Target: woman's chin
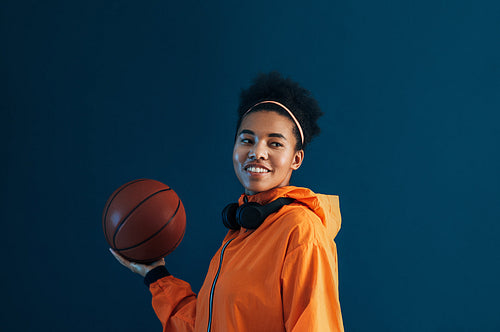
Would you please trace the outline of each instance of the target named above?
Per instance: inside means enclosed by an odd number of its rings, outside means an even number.
[[[244,185],[245,189],[245,193],[248,195],[253,195],[262,192],[270,190],[280,186],[280,185],[275,184],[263,183],[249,183],[251,184]]]
[[[272,189],[272,187],[268,186],[256,185],[252,185],[254,186],[246,186],[245,189],[245,193],[248,195],[254,195],[258,193]]]

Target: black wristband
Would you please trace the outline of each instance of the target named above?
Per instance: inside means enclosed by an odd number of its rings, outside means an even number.
[[[168,272],[168,271],[165,266],[159,266],[149,271],[144,278],[144,284],[149,288],[150,284],[164,277],[172,275]]]

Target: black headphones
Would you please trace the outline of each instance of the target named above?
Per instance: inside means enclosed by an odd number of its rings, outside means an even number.
[[[281,197],[265,205],[254,202],[247,202],[247,197],[245,197],[245,203],[240,206],[236,203],[231,203],[224,208],[222,212],[222,219],[225,226],[230,229],[234,230],[238,230],[242,227],[249,229],[257,229],[269,215],[277,211],[283,207],[295,201],[293,198]]]

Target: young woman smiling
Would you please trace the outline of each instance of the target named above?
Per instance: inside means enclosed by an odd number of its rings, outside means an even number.
[[[251,195],[279,187],[287,186],[293,171],[299,168],[305,155],[303,149],[296,150],[297,139],[293,134],[293,123],[285,116],[273,111],[250,112],[242,121],[234,147],[233,158],[234,170],[247,195]]]
[[[229,231],[211,262],[205,281],[197,296],[193,293],[189,284],[169,274],[163,259],[151,265],[132,263],[113,253],[120,262],[133,271],[142,275],[153,296],[153,307],[165,331],[343,331],[338,289],[337,253],[334,239],[340,228],[340,214],[338,196],[317,194],[308,189],[290,186],[291,174],[300,167],[303,160],[305,147],[320,131],[316,122],[322,113],[316,101],[306,89],[275,72],[258,76],[250,87],[242,92],[233,153],[234,170],[244,190],[237,203],[230,204],[223,210],[223,220]]]

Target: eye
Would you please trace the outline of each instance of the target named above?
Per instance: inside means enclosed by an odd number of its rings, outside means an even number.
[[[240,143],[247,144],[251,144],[252,142],[252,140],[248,138],[241,138],[240,141]]]
[[[281,147],[284,145],[278,142],[272,142],[271,145],[275,147]]]

